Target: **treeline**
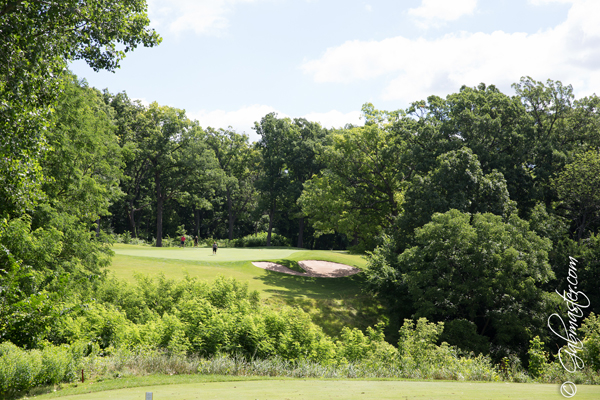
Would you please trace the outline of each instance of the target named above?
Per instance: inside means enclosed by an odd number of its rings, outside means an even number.
[[[197,121],[188,120],[183,111],[169,107],[162,107],[154,103],[147,107],[129,99],[125,93],[111,94],[105,90],[101,96],[105,104],[112,109],[116,140],[120,145],[122,164],[119,189],[106,213],[100,220],[100,228],[120,234],[127,233],[133,238],[140,238],[160,247],[164,238],[188,234],[193,237],[231,240],[267,232],[266,245],[271,245],[271,234],[276,233],[291,240],[297,247],[324,248],[346,248],[345,236],[332,234],[319,240],[297,201],[303,189],[303,184],[324,168],[324,162],[319,157],[319,150],[327,143],[330,133],[318,124],[302,119],[278,119],[273,113],[266,116],[254,127],[262,139],[256,143],[250,143],[247,135],[224,129],[202,128]]]
[[[598,97],[574,98],[571,87],[550,80],[545,84],[526,77],[514,86],[515,96],[505,95],[493,86],[464,87],[443,99],[436,96],[412,104],[407,110],[381,111],[368,104],[363,107],[364,125],[328,130],[313,122],[267,115],[254,125],[261,140],[250,144],[247,136],[231,130],[205,128],[187,118],[184,111],[154,103],[146,107],[121,93],[99,92],[67,72],[63,92],[55,106],[53,126],[44,133],[48,149],[40,161],[42,196],[21,217],[5,219],[1,237],[7,261],[42,272],[38,284],[54,294],[63,273],[86,288],[108,262],[107,233],[125,234],[161,246],[164,237],[187,234],[205,239],[226,239],[249,242],[248,235],[261,235],[269,246],[276,231],[279,242],[312,248],[350,248],[356,251],[370,251],[365,287],[387,304],[390,320],[386,338],[394,343],[404,319],[422,317],[445,324],[443,340],[466,350],[493,355],[498,360],[513,353],[525,357],[529,340],[538,334],[549,345],[559,344],[546,327],[546,318],[562,305],[554,291],[567,290],[570,257],[577,259],[576,285],[591,301],[583,313],[600,312],[600,291],[594,281],[600,270],[600,196],[600,171]],[[19,201],[5,201],[2,215],[19,213]],[[32,330],[41,325],[31,320]]]

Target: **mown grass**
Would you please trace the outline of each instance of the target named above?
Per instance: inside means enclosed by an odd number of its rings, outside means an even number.
[[[362,292],[364,278],[361,274],[340,278],[316,278],[295,276],[264,270],[253,266],[251,261],[270,261],[279,263],[297,271],[303,271],[298,265],[298,261],[307,260],[320,260],[337,262],[363,269],[366,265],[365,257],[340,251],[306,250],[294,248],[220,248],[215,257],[210,248],[155,248],[147,246],[116,244],[114,248],[115,254],[110,270],[117,278],[130,282],[135,281],[135,274],[154,276],[161,273],[172,279],[182,279],[187,275],[210,282],[220,275],[233,278],[248,283],[249,290],[257,290],[265,300],[276,307],[280,305],[298,306],[311,315],[313,321],[321,326],[328,335],[337,336],[344,326],[364,329],[377,323],[383,316],[383,309],[371,296]]]
[[[155,399],[181,400],[186,399],[211,399],[230,400],[253,399],[309,399],[313,400],[328,399],[364,400],[371,399],[439,399],[450,400],[455,399],[534,400],[561,399],[557,384],[534,384],[432,381],[366,380],[290,379],[259,377],[244,377],[209,375],[177,375],[173,376],[153,375],[151,376],[118,379],[110,381],[72,386],[63,390],[35,397],[41,400],[55,398],[97,400],[111,398],[126,400],[143,399],[145,392],[152,392]],[[600,386],[579,385],[576,398],[580,400],[600,399]]]

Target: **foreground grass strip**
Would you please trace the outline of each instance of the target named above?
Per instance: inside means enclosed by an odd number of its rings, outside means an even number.
[[[83,400],[117,399],[130,400],[143,398],[144,392],[153,392],[155,400],[168,399],[174,400],[197,399],[241,400],[246,399],[308,399],[312,400],[331,399],[361,400],[374,399],[455,399],[530,400],[561,399],[557,384],[483,383],[473,382],[423,381],[372,380],[335,380],[250,378],[234,377],[196,376],[151,376],[143,378],[122,379],[128,384],[140,384],[134,388],[112,390],[100,392],[78,392],[85,389],[85,385],[37,397],[41,399],[60,397],[64,399]],[[600,398],[600,386],[579,385],[577,395],[577,400],[590,400]],[[109,382],[88,385],[91,389],[92,385],[108,385]]]
[[[113,396],[113,392],[122,389],[128,389],[153,386],[151,387],[156,387],[174,385],[181,385],[198,384],[208,382],[215,383],[274,379],[269,377],[245,377],[225,375],[171,375],[155,374],[155,375],[124,377],[99,381],[89,381],[82,383],[65,384],[59,389],[55,391],[48,387],[33,389],[31,394],[40,393],[34,397],[38,399],[67,398],[75,397],[76,398],[87,398],[87,394],[102,392],[105,396],[99,398],[108,398]]]

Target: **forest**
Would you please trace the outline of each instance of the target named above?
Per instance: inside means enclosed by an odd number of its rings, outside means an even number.
[[[85,59],[93,68],[113,70],[128,49],[160,44],[160,36],[148,27],[143,1],[93,2],[98,8],[71,0],[59,2],[0,2],[0,29],[5,38],[0,45],[0,80],[0,385],[2,395],[40,384],[74,380],[75,365],[86,357],[145,349],[190,356],[272,359],[345,367],[363,361],[367,371],[377,362],[396,366],[402,371],[421,371],[415,377],[435,377],[434,367],[451,363],[449,379],[512,379],[519,373],[552,381],[562,374],[554,356],[565,343],[547,327],[550,314],[567,315],[575,302],[581,308],[579,337],[583,340],[581,382],[600,382],[600,289],[596,280],[600,273],[600,97],[575,98],[571,85],[523,77],[508,96],[493,85],[464,86],[444,98],[431,96],[400,110],[384,111],[367,102],[361,109],[364,125],[325,129],[317,122],[268,114],[254,124],[259,141],[251,143],[247,134],[228,129],[215,129],[188,118],[182,109],[134,101],[125,93],[94,89],[66,69],[68,60]],[[241,283],[224,278],[208,283],[190,279],[179,282],[141,277],[136,287],[117,281],[106,273],[114,241],[158,247],[176,246],[181,235],[207,245],[216,240],[222,247],[275,246],[348,251],[367,257],[362,287],[385,308],[386,320],[366,331],[346,328],[338,338],[329,337],[298,308],[271,308]],[[9,382],[21,363],[39,366],[36,377]],[[590,303],[564,298],[571,285]],[[124,43],[127,50],[116,50],[115,43]]]

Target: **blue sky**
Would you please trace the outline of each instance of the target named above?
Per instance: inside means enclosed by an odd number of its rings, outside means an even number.
[[[156,48],[139,48],[128,54],[117,73],[95,72],[82,62],[71,63],[71,70],[99,89],[107,88],[113,93],[126,91],[130,97],[184,109],[189,117],[198,120],[203,127],[232,127],[256,140],[252,125],[268,112],[275,111],[279,116],[304,117],[328,127],[339,127],[347,123],[359,124],[360,108],[366,102],[372,102],[378,109],[397,110],[433,94],[444,96],[458,91],[461,85],[494,84],[507,94],[513,94],[510,85],[526,75],[542,81],[550,79],[573,85],[577,98],[600,92],[600,0],[398,0],[394,1],[312,0],[148,0],[151,25],[163,36],[163,42]]]

